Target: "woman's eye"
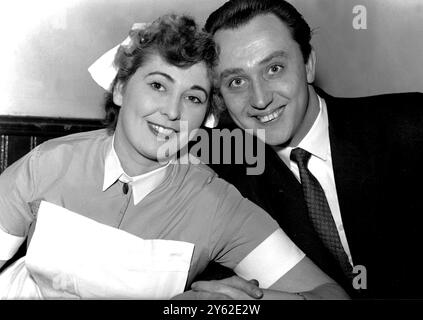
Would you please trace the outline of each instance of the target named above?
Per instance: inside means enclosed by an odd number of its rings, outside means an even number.
[[[152,82],[150,85],[152,88],[158,91],[164,91],[165,89],[164,87],[161,83],[157,82]]]
[[[202,104],[202,102],[198,97],[194,96],[187,96],[187,99],[193,103],[198,104]]]
[[[241,78],[236,78],[231,81],[230,80],[229,87],[236,88],[242,87],[245,83],[245,80]]]
[[[282,72],[283,66],[279,65],[274,65],[270,67],[269,70],[269,74],[271,74],[271,75],[279,73],[281,70]]]

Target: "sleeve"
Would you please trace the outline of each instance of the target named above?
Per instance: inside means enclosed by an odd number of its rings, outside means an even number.
[[[233,270],[240,276],[247,279],[256,278],[260,283],[261,287],[265,288],[269,287],[299,262],[305,255],[288,237],[273,218],[262,209],[241,195],[235,187],[219,179],[222,185],[220,188],[222,197],[217,207],[217,211],[214,217],[211,242],[211,259]]]
[[[35,191],[35,178],[34,167],[39,148],[35,149],[8,167],[0,176],[0,260],[8,260],[14,255],[26,238],[30,225],[34,218],[30,206],[31,200]]]

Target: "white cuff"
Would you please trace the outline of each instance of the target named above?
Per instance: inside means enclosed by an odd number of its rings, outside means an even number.
[[[240,276],[248,280],[253,279],[253,278],[259,281],[261,288],[268,288],[298,263],[305,255],[290,239],[283,231],[279,228],[268,237],[251,252],[235,267],[234,271]]]
[[[26,237],[20,237],[12,235],[6,232],[1,228],[0,229],[0,260],[2,261],[6,261],[13,257],[16,252],[24,241],[25,241]]]

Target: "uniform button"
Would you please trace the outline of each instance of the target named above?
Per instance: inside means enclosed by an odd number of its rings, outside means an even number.
[[[126,195],[128,192],[129,188],[127,183],[124,183],[122,189],[124,194]]]

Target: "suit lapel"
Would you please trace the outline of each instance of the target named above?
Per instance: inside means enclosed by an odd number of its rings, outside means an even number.
[[[308,216],[307,206],[305,202],[301,185],[289,169],[274,151],[269,147],[266,151],[266,166],[264,174],[260,177],[259,188],[262,192],[261,197],[267,199],[266,203],[264,207],[273,217],[296,245],[298,245],[306,254],[310,258],[322,269],[326,271],[331,277],[338,279],[342,276],[342,272],[338,265],[325,247],[314,229]]]
[[[325,97],[328,108],[329,124],[329,133],[333,167],[334,175],[340,209],[344,228],[354,264],[365,264],[366,258],[364,253],[369,251],[364,248],[369,245],[362,239],[370,239],[372,231],[369,221],[371,217],[372,208],[370,206],[371,201],[366,200],[370,197],[367,190],[374,190],[370,185],[374,183],[371,178],[371,174],[373,165],[370,158],[365,153],[354,141],[354,134],[346,121],[344,121],[345,115],[342,114],[342,106],[338,103],[337,98]]]

